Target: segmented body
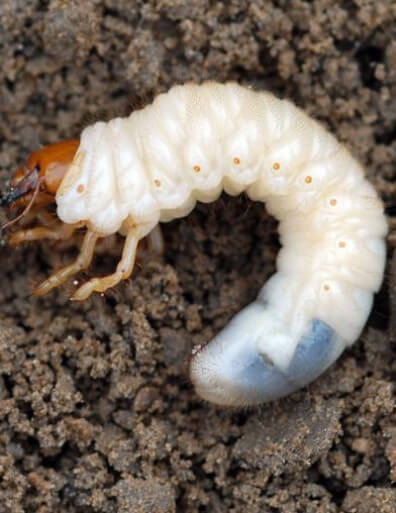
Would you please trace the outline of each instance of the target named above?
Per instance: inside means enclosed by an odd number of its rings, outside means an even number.
[[[152,104],[126,118],[97,123],[83,131],[78,152],[59,189],[56,198],[59,218],[66,223],[84,223],[101,236],[127,229],[126,220],[139,228],[137,237],[142,238],[159,223],[187,215],[198,201],[210,202],[215,200],[223,190],[232,195],[245,191],[251,199],[265,202],[268,211],[278,219],[282,248],[277,260],[277,272],[262,289],[257,300],[246,308],[207,346],[194,357],[191,366],[191,377],[200,396],[220,404],[249,404],[280,397],[308,383],[330,365],[344,349],[358,338],[371,310],[373,296],[382,282],[385,258],[384,238],[387,228],[382,205],[373,187],[365,178],[361,166],[340,143],[319,124],[289,102],[275,98],[272,94],[250,90],[233,83],[225,84],[208,83],[173,87],[168,93],[158,96]]]

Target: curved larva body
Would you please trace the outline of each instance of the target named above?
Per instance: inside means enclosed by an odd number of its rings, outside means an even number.
[[[66,223],[86,222],[96,232],[107,235],[121,229],[127,217],[139,226],[139,237],[146,235],[160,222],[184,216],[191,211],[197,201],[214,201],[223,190],[232,195],[245,191],[254,200],[265,201],[268,211],[278,219],[282,247],[277,262],[277,272],[263,288],[256,301],[241,311],[210,344],[196,354],[191,363],[191,377],[198,393],[204,398],[219,404],[247,405],[281,397],[310,382],[325,370],[345,348],[358,338],[371,310],[373,294],[382,282],[385,258],[384,238],[387,228],[382,205],[374,189],[365,178],[361,167],[335,138],[288,101],[282,101],[267,93],[250,90],[233,83],[177,86],[157,97],[152,105],[133,113],[127,118],[98,123],[83,130],[78,152],[57,193],[58,216]]]

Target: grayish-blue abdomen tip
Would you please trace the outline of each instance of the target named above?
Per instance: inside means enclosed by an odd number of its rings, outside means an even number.
[[[301,338],[296,348],[295,354],[291,363],[287,374],[287,378],[298,386],[303,386],[317,377],[328,365],[333,353],[337,336],[333,329],[326,323],[318,319],[313,319],[310,324],[306,334]]]
[[[239,406],[260,403],[280,398],[310,383],[334,362],[345,347],[344,342],[329,325],[318,319],[313,319],[298,343],[291,361],[286,369],[281,369],[267,356],[258,351],[257,337],[263,335],[255,332],[254,317],[257,313],[246,315],[246,308],[240,315],[245,315],[242,320],[251,322],[238,323],[244,325],[244,330],[239,330],[239,338],[228,337],[229,331],[228,326],[206,347],[196,355],[191,365],[191,377],[198,393],[201,397],[217,404]],[[248,308],[257,309],[257,303],[253,303]]]

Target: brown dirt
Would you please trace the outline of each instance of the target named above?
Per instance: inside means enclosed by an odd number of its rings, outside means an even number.
[[[130,282],[101,297],[79,304],[69,303],[70,286],[39,300],[30,296],[31,286],[73,256],[71,250],[50,244],[32,245],[16,251],[1,246],[0,340],[0,513],[94,512],[335,513],[396,512],[396,421],[394,398],[396,319],[396,258],[389,264],[386,282],[362,339],[313,385],[287,399],[250,411],[224,410],[201,402],[195,395],[185,372],[192,345],[207,342],[239,309],[253,298],[272,269],[277,247],[274,223],[264,215],[262,206],[224,197],[211,206],[200,206],[187,218],[165,226],[166,252],[163,258],[144,257],[144,263]],[[335,132],[367,167],[367,172],[389,206],[395,193],[396,49],[396,4],[391,0],[356,0],[336,3],[331,0],[250,1],[170,0],[131,2],[127,0],[2,0],[0,4],[0,174],[1,184],[35,147],[78,134],[89,121],[128,111],[129,105],[185,80],[235,80],[291,98]],[[90,274],[111,271],[117,259],[104,250]],[[390,248],[396,240],[394,230],[390,237]]]

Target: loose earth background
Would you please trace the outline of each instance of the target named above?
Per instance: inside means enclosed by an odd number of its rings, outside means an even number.
[[[209,341],[239,309],[252,300],[273,268],[277,248],[276,225],[261,206],[242,198],[223,197],[213,205],[199,205],[189,217],[163,226],[167,252],[160,258],[144,253],[132,280],[103,296],[82,303],[69,303],[72,284],[40,300],[30,296],[33,285],[73,258],[75,248],[45,243],[12,250],[3,245],[0,254],[0,513],[38,512],[137,513],[159,512],[272,513],[396,512],[396,419],[392,386],[395,377],[396,295],[396,260],[391,261],[395,222],[389,240],[390,253],[386,282],[361,340],[313,385],[287,399],[250,411],[224,410],[199,401],[187,379],[187,366],[192,345]],[[178,82],[207,80],[234,80],[290,98],[334,132],[362,162],[392,214],[391,198],[395,196],[396,46],[396,6],[392,0],[359,0],[336,3],[331,0],[249,1],[160,0],[130,2],[126,0],[2,0],[0,10],[0,185],[38,146],[79,135],[82,128],[93,121],[122,115]],[[120,241],[104,244],[93,268],[82,279],[114,270]]]

